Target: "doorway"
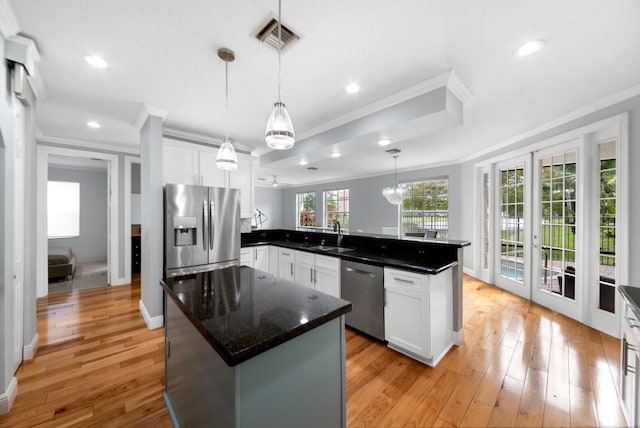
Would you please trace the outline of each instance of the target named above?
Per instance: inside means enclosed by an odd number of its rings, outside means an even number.
[[[39,145],[37,149],[37,214],[36,283],[37,297],[42,297],[48,295],[48,242],[47,205],[48,169],[52,159],[63,157],[79,159],[86,161],[101,161],[106,162],[107,180],[107,273],[107,284],[114,285],[122,282],[119,277],[118,248],[118,234],[113,231],[118,231],[118,204],[114,201],[118,201],[118,156],[104,153],[49,146]]]
[[[476,167],[476,188],[482,196],[478,196],[477,240],[484,244],[475,249],[476,273],[499,287],[612,335],[619,336],[620,299],[615,287],[628,282],[629,263],[628,220],[628,160],[627,114],[622,114],[538,143]],[[489,243],[482,239],[489,236]]]
[[[140,281],[141,275],[141,260],[142,244],[141,225],[142,221],[141,216],[141,161],[139,157],[125,156],[124,163],[124,232],[125,254],[124,263],[125,271],[124,282]]]

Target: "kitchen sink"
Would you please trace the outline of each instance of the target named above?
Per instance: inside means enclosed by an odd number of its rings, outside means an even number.
[[[318,246],[310,247],[309,249],[313,250],[326,251],[334,251],[340,253],[352,251],[356,250],[353,248],[340,247],[334,246],[330,246],[320,245]]]

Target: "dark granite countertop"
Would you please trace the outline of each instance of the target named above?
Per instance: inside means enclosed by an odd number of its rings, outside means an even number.
[[[184,314],[229,366],[234,366],[346,313],[350,312],[352,307],[350,303],[315,290],[273,276],[265,272],[244,266],[233,266],[200,273],[170,278],[160,284],[167,294],[178,306]]]
[[[640,287],[623,286],[619,286],[618,290],[623,298],[630,306],[634,312],[637,318],[640,319]]]
[[[325,250],[314,249],[316,245],[305,243],[277,240],[269,241],[246,242],[241,245],[244,247],[267,245],[275,245],[281,247],[324,255],[336,257],[347,260],[380,266],[384,266],[413,271],[419,273],[436,274],[457,265],[458,262],[450,259],[442,258],[433,255],[428,256],[418,251],[414,254],[389,253],[385,254],[367,247],[363,249],[352,246],[343,246],[341,247],[353,249],[353,251]]]

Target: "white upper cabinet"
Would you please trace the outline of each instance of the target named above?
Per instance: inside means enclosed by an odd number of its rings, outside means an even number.
[[[169,183],[199,185],[240,189],[241,195],[241,218],[248,218],[253,217],[254,205],[253,176],[253,158],[249,155],[238,153],[238,170],[229,172],[216,167],[217,148],[196,144],[192,144],[167,138],[165,138],[163,152],[163,184]]]

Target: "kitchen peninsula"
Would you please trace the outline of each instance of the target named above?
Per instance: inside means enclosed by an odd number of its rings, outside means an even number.
[[[166,376],[165,399],[175,426],[273,427],[280,426],[346,426],[345,356],[344,315],[352,309],[350,303],[248,267],[230,266],[219,269],[169,278],[161,284],[165,291],[166,339]]]
[[[463,248],[470,245],[470,241],[425,239],[408,237],[397,238],[387,235],[381,235],[354,233],[345,233],[338,247],[338,234],[321,230],[307,229],[292,230],[286,229],[272,229],[268,230],[256,230],[249,233],[242,233],[242,248],[271,246],[301,252],[332,257],[339,260],[360,263],[422,275],[427,279],[436,279],[442,275],[448,283],[451,305],[449,309],[451,321],[446,324],[452,329],[452,340],[456,345],[463,342],[462,284]],[[278,252],[270,253],[272,265],[283,264],[282,255],[277,262]],[[291,272],[293,277],[295,261],[291,261]],[[274,269],[264,269],[276,274]],[[429,364],[434,363],[419,358]],[[357,309],[354,304],[354,314]]]

